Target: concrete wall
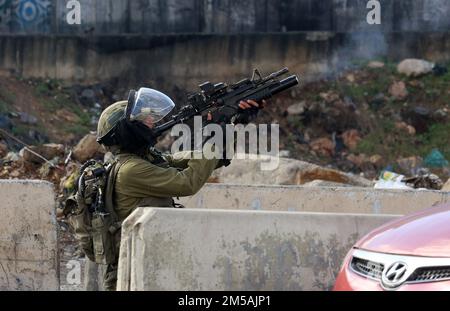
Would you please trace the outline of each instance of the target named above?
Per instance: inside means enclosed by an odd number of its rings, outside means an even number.
[[[132,86],[143,84],[159,88],[171,94],[175,85],[182,89],[196,90],[198,84],[206,80],[231,82],[251,75],[253,69],[258,68],[265,74],[286,66],[306,80],[314,80],[328,75],[352,64],[355,60],[372,59],[378,56],[385,56],[394,61],[409,57],[417,57],[437,61],[450,60],[450,32],[430,34],[418,33],[394,33],[373,37],[366,34],[326,33],[259,34],[247,35],[195,35],[149,36],[61,37],[49,36],[0,36],[0,74],[6,75],[17,74],[27,77],[46,77],[87,84],[116,78],[127,82]]]
[[[395,216],[384,216],[292,213],[273,212],[154,209],[140,208],[126,220],[123,228],[119,272],[119,290],[148,290],[165,291],[170,290],[187,291],[210,290],[240,291],[244,290],[330,290],[334,284],[335,278],[345,256],[356,240],[376,227],[393,219]]]
[[[323,188],[292,186],[264,186],[208,184],[195,196],[181,199],[181,203],[188,208],[244,210],[312,212],[331,213],[382,214],[390,214],[401,215],[413,213],[442,203],[450,202],[450,192],[430,191],[413,191],[379,190],[364,188]]]
[[[59,290],[59,273],[57,227],[55,211],[55,196],[52,184],[45,182],[21,181],[0,181],[0,290],[13,291],[31,290],[35,291],[54,290]]]
[[[68,10],[66,6],[67,0],[2,0],[0,4],[0,33],[41,33],[64,34],[111,34],[200,33],[282,32],[289,31],[358,31],[362,30],[379,31],[433,31],[448,30],[450,26],[450,6],[447,0],[381,0],[382,24],[378,26],[369,26],[366,21],[366,16],[369,11],[366,7],[368,0],[219,0],[100,0],[79,0],[81,7],[81,25],[69,25],[66,20]]]

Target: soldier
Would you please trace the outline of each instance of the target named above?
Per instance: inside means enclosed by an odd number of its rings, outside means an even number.
[[[99,143],[115,154],[118,169],[114,171],[115,177],[113,199],[113,207],[120,222],[124,220],[138,207],[177,207],[174,202],[173,197],[180,197],[191,196],[198,192],[207,181],[214,170],[222,166],[224,162],[219,159],[193,158],[191,152],[183,152],[172,155],[164,155],[155,149],[156,138],[151,130],[174,109],[175,105],[169,97],[162,93],[152,89],[142,88],[127,101],[117,102],[105,110],[99,120],[97,134]],[[104,289],[109,290],[116,290],[118,257],[116,262],[107,266],[104,278]],[[250,100],[246,102],[241,102],[239,106],[242,110],[260,106],[257,102]],[[120,238],[116,238],[116,248],[119,248]]]

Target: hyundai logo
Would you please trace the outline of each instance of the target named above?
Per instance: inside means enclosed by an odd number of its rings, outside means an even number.
[[[381,280],[383,288],[390,290],[396,289],[402,285],[406,282],[409,276],[408,267],[405,263],[401,262],[396,262],[383,271]]]

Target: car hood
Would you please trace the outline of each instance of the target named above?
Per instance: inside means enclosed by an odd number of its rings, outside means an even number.
[[[450,204],[431,208],[421,212],[395,220],[371,232],[358,242],[354,247],[376,252],[406,255],[433,257],[450,257]]]

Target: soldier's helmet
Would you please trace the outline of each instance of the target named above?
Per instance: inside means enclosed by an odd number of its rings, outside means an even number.
[[[131,122],[136,121],[145,123],[150,118],[152,124],[156,125],[159,122],[171,112],[175,108],[175,104],[167,95],[155,90],[147,88],[142,88],[137,92],[131,91],[129,101],[121,101],[114,104],[107,108],[102,114],[99,120],[97,131],[97,141],[102,144],[108,145],[108,140],[114,132],[116,127],[120,121],[126,119]]]
[[[119,122],[126,117],[126,111],[128,103],[127,101],[120,101],[110,106],[105,110],[103,112],[99,120],[97,130],[97,140],[99,143],[103,143],[105,138],[111,133]]]

